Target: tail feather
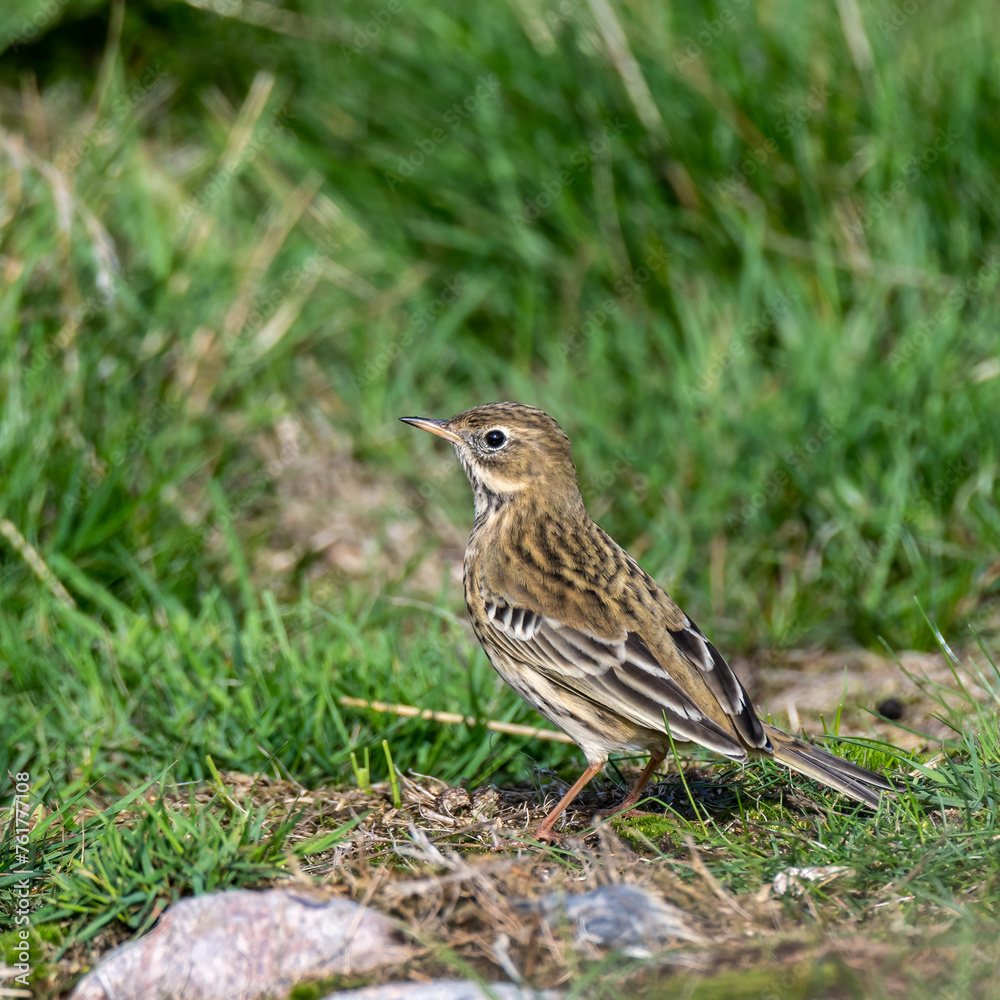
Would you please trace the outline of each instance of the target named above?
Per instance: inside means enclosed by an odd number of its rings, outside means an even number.
[[[771,742],[774,759],[794,770],[873,808],[877,807],[881,799],[881,792],[894,790],[892,784],[882,776],[788,734],[769,724],[765,724],[764,729]]]

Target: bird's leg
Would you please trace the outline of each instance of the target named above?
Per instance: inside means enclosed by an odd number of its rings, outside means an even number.
[[[558,817],[595,775],[599,773],[605,763],[603,761],[597,764],[590,764],[580,777],[566,793],[555,807],[544,819],[535,832],[535,836],[538,840],[554,842],[562,838],[553,831],[554,824]]]
[[[665,755],[652,754],[649,761],[625,799],[617,806],[612,809],[596,814],[595,819],[604,819],[614,815],[623,814],[632,809],[640,799],[643,790],[656,770],[663,762]]]

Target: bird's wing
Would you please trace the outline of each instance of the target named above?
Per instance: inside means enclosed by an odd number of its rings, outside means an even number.
[[[517,605],[498,595],[484,595],[486,620],[481,626],[487,644],[497,647],[508,657],[542,672],[548,680],[640,726],[662,732],[665,718],[676,741],[692,741],[735,759],[745,759],[746,751],[728,714],[705,712],[657,657],[639,633],[622,628],[620,637],[604,638]],[[700,671],[709,672],[711,668],[691,656],[711,655],[715,650],[698,631],[676,644],[680,674],[690,674],[692,662]],[[697,635],[705,645],[703,654],[696,640]]]
[[[768,738],[745,689],[725,659],[697,626],[677,608],[683,620],[679,628],[667,628],[665,641],[671,643],[685,660],[697,668],[711,692],[725,714],[731,718],[742,740],[747,746],[762,749],[770,749]]]

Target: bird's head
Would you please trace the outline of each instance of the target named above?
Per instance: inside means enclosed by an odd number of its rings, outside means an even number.
[[[477,515],[482,511],[496,508],[511,501],[543,497],[548,505],[581,504],[579,488],[569,440],[553,417],[537,408],[514,402],[499,402],[473,407],[446,420],[412,417],[403,417],[402,421],[441,437],[452,443],[474,489]]]

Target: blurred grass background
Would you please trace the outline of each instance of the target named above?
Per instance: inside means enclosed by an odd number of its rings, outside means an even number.
[[[698,6],[509,3],[476,15],[464,5],[269,5],[69,2],[9,8],[2,30],[3,204],[1,512],[39,552],[93,624],[125,613],[158,630],[156,607],[181,606],[197,620],[216,587],[237,628],[258,607],[261,581],[286,601],[318,586],[328,614],[388,613],[374,592],[398,593],[449,522],[456,547],[471,517],[467,485],[442,452],[395,424],[399,414],[445,415],[489,399],[518,398],[554,412],[572,436],[586,496],[598,518],[734,652],[797,642],[928,645],[914,596],[950,637],[996,616],[999,530],[996,444],[1000,437],[997,139],[991,115],[999,89],[994,7],[972,1],[904,16],[893,7]],[[9,542],[0,544],[5,631],[28,649],[3,651],[13,688],[33,685],[24,661],[65,640],[48,622],[48,588]],[[433,599],[458,611],[460,591],[442,577],[423,577]],[[351,572],[330,551],[352,531],[360,551]],[[407,533],[373,579],[364,571],[395,531]],[[281,511],[312,483],[312,500],[290,528]],[[367,516],[323,534],[341,506]],[[388,642],[383,655],[413,657],[403,644]]]
[[[997,619],[1000,395],[997,96],[996,7],[984,1],[921,8],[749,6],[510,2],[479,12],[460,4],[259,4],[72,1],[7,6],[2,27],[2,220],[0,513],[68,590],[56,596],[9,534],[0,542],[5,714],[30,730],[50,670],[94,696],[90,680],[128,694],[127,724],[187,675],[195,648],[218,664],[206,672],[241,671],[240,633],[266,620],[260,591],[272,592],[273,621],[314,617],[364,635],[340,649],[329,682],[305,665],[313,689],[399,686],[408,701],[452,678],[437,663],[443,621],[390,602],[402,593],[461,610],[454,572],[472,510],[466,484],[446,453],[395,423],[400,414],[446,415],[488,399],[518,398],[554,412],[571,436],[590,508],[732,653],[794,644],[927,646],[915,596],[950,639]],[[455,632],[457,688],[489,686],[482,658]],[[115,713],[80,706],[70,713],[81,733],[112,727]],[[144,630],[163,655],[156,662],[130,629]],[[433,666],[418,684],[421,641]]]
[[[209,753],[221,768],[288,771],[303,783],[348,773],[349,750],[388,737],[399,765],[452,780],[485,780],[522,751],[558,765],[575,750],[410,720],[373,719],[337,708],[343,694],[522,721],[534,718],[496,679],[463,628],[457,570],[471,515],[470,491],[449,452],[395,422],[399,415],[445,416],[490,399],[517,399],[550,410],[570,434],[590,510],[731,654],[797,645],[927,647],[933,639],[913,598],[959,647],[1000,619],[1000,339],[998,333],[1000,10],[988,0],[919,6],[841,0],[834,5],[513,0],[483,7],[446,0],[266,3],[261,0],[16,0],[0,12],[0,527],[0,775],[27,769],[49,794],[124,788],[169,766],[175,781],[205,779]]]

